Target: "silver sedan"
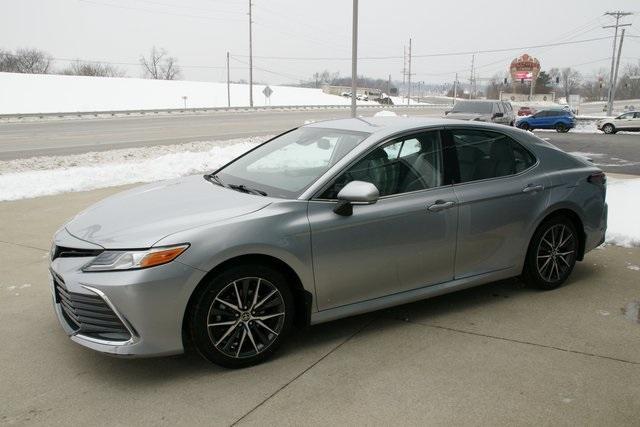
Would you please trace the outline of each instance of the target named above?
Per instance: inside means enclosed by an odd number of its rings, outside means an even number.
[[[212,362],[233,368],[258,363],[274,353],[294,325],[315,324],[447,293],[501,279],[520,276],[530,285],[549,291],[568,279],[577,260],[603,242],[607,223],[606,186],[603,172],[586,160],[569,155],[529,133],[504,126],[456,121],[388,117],[318,122],[288,131],[262,144],[212,173],[145,185],[105,199],[76,216],[55,234],[50,265],[55,312],[71,340],[98,351],[127,357],[176,354],[191,346]]]

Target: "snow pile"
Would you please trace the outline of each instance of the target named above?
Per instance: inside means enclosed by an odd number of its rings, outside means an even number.
[[[44,157],[0,162],[0,201],[15,200],[69,192],[82,191],[128,184],[159,181],[213,170],[252,148],[269,137],[253,137],[224,141],[199,142],[188,144],[116,150],[61,157]]]
[[[227,83],[183,81],[174,81],[128,78],[118,78],[8,73],[0,73],[0,114],[74,112],[126,110],[165,109],[184,108],[185,104],[188,108],[227,107]],[[255,84],[253,88],[254,106],[276,105],[347,105],[351,103],[351,99],[325,93],[320,89],[282,86],[271,86],[273,92],[269,100],[261,93],[266,86]],[[231,84],[231,106],[249,106],[249,90],[247,84]],[[375,101],[358,101],[358,104],[367,104],[378,105]]]
[[[397,115],[395,112],[386,110],[381,110],[383,111],[376,112],[374,115],[374,117],[396,117]]]
[[[616,179],[608,178],[607,191],[608,215],[608,227],[606,235],[606,243],[627,247],[640,246],[640,222],[638,219],[638,213],[640,210],[640,179]]]

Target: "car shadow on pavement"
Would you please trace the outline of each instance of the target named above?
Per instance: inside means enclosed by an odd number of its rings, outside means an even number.
[[[419,316],[422,322],[484,306],[488,309],[494,304],[503,302],[507,299],[526,298],[533,293],[544,292],[527,287],[519,278],[512,278],[440,296],[366,314],[338,320],[314,326],[294,329],[288,341],[279,351],[274,358],[258,366],[237,370],[229,370],[210,363],[202,358],[193,350],[182,355],[142,359],[115,358],[88,350],[78,352],[74,351],[73,359],[80,371],[78,375],[85,374],[96,376],[98,380],[123,386],[141,389],[163,385],[177,379],[183,380],[208,378],[213,380],[219,377],[232,378],[240,378],[249,368],[255,376],[268,375],[269,369],[274,368],[292,372],[285,365],[295,365],[296,369],[302,370],[312,365],[363,329],[377,329],[377,320],[386,318],[402,321],[411,321],[411,317]],[[563,286],[574,286],[593,273],[594,267],[587,262],[577,264],[572,276]],[[392,327],[403,327],[399,322]],[[94,366],[101,366],[98,371]]]

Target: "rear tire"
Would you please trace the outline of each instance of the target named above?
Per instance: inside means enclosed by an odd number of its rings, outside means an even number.
[[[550,290],[558,288],[568,279],[575,265],[579,248],[578,232],[572,222],[564,216],[557,216],[546,220],[538,227],[530,242],[523,271],[523,279],[528,285],[544,290]]]
[[[188,328],[191,339],[199,353],[209,361],[227,368],[240,368],[260,363],[272,356],[286,338],[292,327],[294,315],[294,304],[292,295],[284,275],[277,270],[267,266],[256,264],[248,264],[234,266],[209,279],[197,296],[190,312]]]
[[[608,123],[604,125],[602,129],[605,134],[613,134],[616,132],[615,127],[611,124]]]

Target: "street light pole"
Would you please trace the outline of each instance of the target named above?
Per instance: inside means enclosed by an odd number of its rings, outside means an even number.
[[[232,106],[231,105],[230,100],[230,67],[229,62],[230,58],[230,54],[227,50],[226,57],[226,62],[227,82],[227,95],[228,107]]]
[[[357,114],[356,111],[357,75],[357,53],[358,19],[358,0],[353,0],[352,32],[352,69],[351,76],[352,80],[351,95],[351,117],[355,118]]]
[[[612,116],[614,98],[613,100],[614,75],[616,54],[616,50],[618,31],[619,27],[629,26],[632,24],[620,24],[620,19],[626,16],[634,14],[630,12],[614,11],[616,12],[607,12],[603,15],[614,16],[616,21],[615,25],[603,26],[603,28],[615,28],[613,42],[612,56],[611,61],[610,78],[610,82],[608,92],[607,115]]]
[[[249,0],[249,14],[248,12],[249,18],[249,101],[250,107],[253,107],[253,77],[252,44],[252,0]]]

